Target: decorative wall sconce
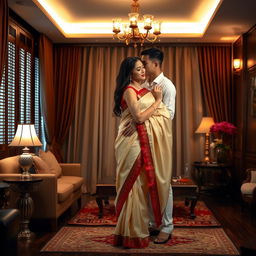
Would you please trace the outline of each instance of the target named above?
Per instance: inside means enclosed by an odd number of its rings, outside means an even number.
[[[235,70],[237,70],[241,68],[241,60],[239,59],[233,59],[233,66]]]

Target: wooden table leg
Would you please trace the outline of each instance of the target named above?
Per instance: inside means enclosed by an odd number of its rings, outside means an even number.
[[[189,206],[190,203],[190,218],[193,219],[197,216],[195,215],[194,211],[197,201],[197,196],[187,196],[185,199],[185,205],[188,206]]]
[[[96,200],[99,210],[98,217],[101,218],[103,217],[103,201],[104,199],[104,204],[107,205],[109,205],[109,197],[107,196],[96,196]]]
[[[114,196],[116,195],[116,191],[115,184],[97,184],[96,187],[96,201],[99,208],[99,210],[98,217],[101,218],[103,217],[103,201],[104,199],[104,204],[105,206],[109,206],[109,196]]]
[[[99,210],[98,217],[101,218],[103,217],[103,201],[102,203],[103,198],[101,196],[97,196],[96,199],[96,201],[98,205]]]

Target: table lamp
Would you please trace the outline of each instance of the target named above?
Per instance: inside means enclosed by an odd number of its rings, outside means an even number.
[[[204,133],[205,135],[205,143],[204,160],[202,161],[206,162],[208,162],[210,161],[209,156],[209,134],[210,128],[214,123],[214,121],[212,117],[202,117],[202,118],[201,122],[199,126],[195,132],[196,133]]]
[[[31,154],[29,153],[29,149],[28,147],[42,146],[42,144],[38,138],[35,129],[34,124],[18,124],[17,130],[15,136],[9,146],[13,146],[17,147],[24,146],[23,150],[22,148],[23,153],[20,155],[19,159],[19,163],[23,171],[22,176],[22,178],[26,179],[30,179],[30,175],[29,170],[33,163],[33,159]]]

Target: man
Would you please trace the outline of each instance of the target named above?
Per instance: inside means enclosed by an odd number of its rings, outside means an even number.
[[[176,90],[174,84],[168,78],[164,76],[162,71],[163,53],[162,51],[156,48],[151,48],[145,50],[141,52],[141,58],[146,70],[147,80],[143,86],[149,89],[149,91],[153,89],[156,84],[162,87],[163,96],[162,101],[167,107],[170,113],[171,119],[173,119],[175,112],[175,104]],[[173,198],[172,189],[170,185],[169,196],[167,206],[163,214],[162,223],[160,230],[155,230],[155,223],[152,221],[150,223],[150,227],[149,227],[151,235],[159,234],[155,240],[154,243],[161,244],[166,243],[169,239],[173,229],[173,219],[172,215],[173,207]],[[123,135],[129,136],[137,129],[134,126],[128,123]],[[153,216],[150,217],[153,221]]]
[[[171,119],[173,119],[175,112],[175,104],[176,90],[174,85],[171,80],[164,76],[162,69],[163,56],[163,52],[156,48],[151,48],[145,50],[141,52],[141,58],[145,67],[147,76],[147,81],[144,86],[151,90],[157,84],[162,87],[163,96],[162,101],[166,106],[170,113]],[[169,196],[166,209],[165,209],[162,220],[162,225],[160,231],[157,238],[155,239],[154,243],[161,244],[167,242],[173,230],[173,219],[172,215],[173,207],[173,198],[172,189],[170,185]],[[153,221],[150,224],[150,229],[154,230],[155,227]]]

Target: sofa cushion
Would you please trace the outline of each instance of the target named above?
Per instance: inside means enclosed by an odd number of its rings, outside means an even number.
[[[20,173],[19,156],[18,154],[17,156],[9,157],[5,158],[1,160],[0,161],[0,173],[7,173],[5,174],[12,173]]]
[[[63,176],[57,180],[59,181],[57,182],[61,183],[65,183],[73,185],[73,191],[75,191],[81,188],[81,187],[83,183],[83,179],[82,177],[72,176]]]
[[[44,152],[43,150],[39,150],[39,155],[42,160],[44,160],[49,167],[50,168],[50,172],[56,174],[57,177],[60,177],[62,173],[61,171],[61,167],[58,162],[54,155],[51,151]]]
[[[36,173],[41,174],[47,173],[51,173],[50,167],[48,166],[46,162],[39,157],[37,156],[33,156],[33,161],[36,171]]]
[[[241,190],[242,194],[252,195],[253,190],[256,188],[256,183],[244,183],[243,185],[242,183]]]
[[[58,178],[57,183],[57,188],[58,202],[60,203],[65,201],[73,192],[73,186],[72,184],[64,183],[60,182]]]
[[[251,171],[251,181],[252,183],[256,183],[256,171]]]

